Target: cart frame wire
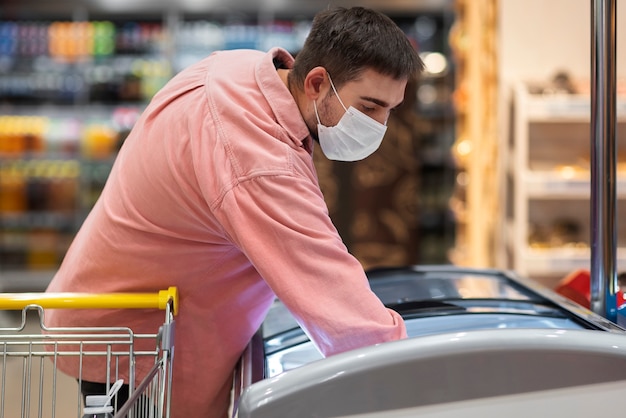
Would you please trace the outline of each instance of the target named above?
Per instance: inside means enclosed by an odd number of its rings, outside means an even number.
[[[92,358],[98,358],[105,363],[107,379],[106,386],[107,391],[122,373],[128,376],[128,400],[122,403],[123,398],[114,397],[112,404],[117,412],[114,417],[149,418],[169,418],[173,368],[175,315],[178,311],[178,294],[176,286],[154,293],[0,293],[0,311],[21,311],[21,320],[14,326],[0,326],[0,418],[19,416],[23,418],[53,418],[82,417],[83,397],[80,390],[83,379],[83,363]],[[46,327],[45,311],[49,309],[157,309],[165,311],[164,323],[152,334],[138,334],[128,327]],[[58,368],[59,360],[65,357],[75,358],[78,365],[78,376],[75,380],[64,374]],[[152,368],[138,385],[136,381],[136,363],[139,358],[153,357],[154,361]],[[154,342],[154,349],[136,349],[139,341]],[[36,325],[29,318],[32,311],[37,312],[38,318]],[[75,397],[75,405],[68,405],[70,397]],[[128,363],[127,369],[121,367],[121,362]]]

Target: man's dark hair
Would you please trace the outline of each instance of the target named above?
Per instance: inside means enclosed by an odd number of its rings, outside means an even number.
[[[300,89],[309,70],[321,65],[331,74],[335,85],[339,86],[348,81],[358,78],[363,70],[370,69],[397,79],[409,79],[415,77],[423,70],[424,66],[415,49],[405,34],[389,17],[373,10],[361,7],[345,8],[341,7],[320,12],[313,19],[311,30],[302,48],[298,53],[290,77]]]

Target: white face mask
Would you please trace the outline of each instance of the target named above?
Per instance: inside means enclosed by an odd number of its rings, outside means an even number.
[[[321,148],[325,156],[331,160],[344,161],[357,161],[366,158],[379,148],[387,128],[387,126],[380,123],[351,106],[347,109],[341,100],[329,75],[329,80],[334,92],[345,112],[337,125],[328,127],[321,124],[316,105],[314,101],[314,108],[318,124],[318,135]]]

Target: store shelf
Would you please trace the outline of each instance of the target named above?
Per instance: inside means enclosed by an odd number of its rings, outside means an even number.
[[[76,227],[76,215],[73,213],[63,213],[48,211],[40,212],[8,213],[0,214],[0,221],[4,230],[13,229],[34,229],[49,228],[53,227],[57,229],[71,229]]]
[[[532,276],[544,276],[553,275],[564,276],[573,271],[580,269],[590,269],[590,252],[589,248],[545,248],[539,249],[527,248],[523,253],[523,263],[527,266],[526,273]],[[617,250],[616,261],[618,270],[622,271],[626,271],[626,248],[621,248]]]
[[[588,95],[568,94],[561,93],[557,94],[534,95],[525,93],[520,93],[519,91],[527,88],[524,86],[518,86],[518,94],[525,94],[525,100],[526,105],[525,110],[528,122],[537,122],[560,123],[576,121],[590,121],[591,100]],[[626,100],[621,99],[617,101],[616,108],[617,117],[622,119],[626,118]]]
[[[53,270],[45,270],[0,270],[0,292],[41,292],[45,290],[56,272]]]
[[[524,175],[524,179],[527,193],[529,198],[534,199],[552,199],[573,198],[588,199],[590,196],[590,184],[589,173],[576,173],[569,171],[565,172],[547,171],[540,172],[536,171],[527,171]],[[626,198],[626,175],[621,175],[616,178],[617,184],[617,192],[619,198]]]

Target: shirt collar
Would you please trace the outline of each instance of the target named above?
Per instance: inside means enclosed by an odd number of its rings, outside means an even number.
[[[302,146],[311,154],[313,150],[313,145],[309,130],[302,117],[296,102],[293,96],[289,91],[277,73],[275,62],[280,62],[288,69],[292,68],[294,59],[287,51],[281,48],[274,48],[269,50],[263,59],[258,62],[255,71],[257,82],[261,91],[266,98],[278,122],[285,130],[290,139],[298,146]]]

